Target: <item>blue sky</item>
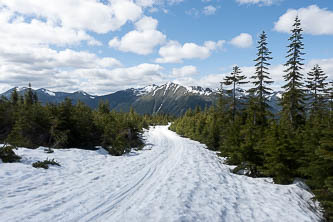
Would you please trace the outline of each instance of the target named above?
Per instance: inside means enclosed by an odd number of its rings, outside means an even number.
[[[315,64],[320,64],[329,77],[333,79],[333,2],[325,0],[176,0],[50,0],[0,0],[0,37],[2,41],[0,45],[0,93],[14,86],[26,86],[30,81],[34,88],[46,88],[56,91],[70,91],[83,90],[93,94],[103,94],[130,87],[139,87],[151,84],[162,84],[168,81],[172,81],[186,85],[198,85],[216,88],[223,77],[231,71],[232,67],[237,64],[247,76],[252,75],[258,36],[263,30],[267,33],[269,46],[273,57],[271,69],[272,78],[276,81],[273,88],[277,89],[284,83],[282,77],[290,27],[296,15],[301,18],[304,31],[305,57],[304,74]]]

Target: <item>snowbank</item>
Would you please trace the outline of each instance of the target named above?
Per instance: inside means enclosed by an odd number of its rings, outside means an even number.
[[[144,133],[148,144],[142,151],[138,151],[119,157],[109,156],[105,150],[91,151],[72,149],[55,150],[52,154],[44,154],[44,148],[33,150],[23,148],[15,151],[22,159],[22,163],[0,164],[0,221],[179,221],[254,221],[258,222],[263,221],[320,221],[321,213],[311,199],[314,195],[296,184],[286,186],[273,184],[270,180],[264,178],[256,179],[230,173],[229,166],[223,165],[214,152],[208,150],[200,143],[183,138],[168,130],[166,126],[157,126]],[[44,159],[53,158],[60,163],[61,167],[51,166],[48,170],[32,168],[31,163]]]

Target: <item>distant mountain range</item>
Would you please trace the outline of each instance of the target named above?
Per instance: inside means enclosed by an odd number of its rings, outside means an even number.
[[[80,100],[92,108],[97,108],[99,101],[109,101],[110,105],[110,108],[119,111],[129,111],[130,107],[133,107],[135,111],[141,114],[146,114],[165,113],[178,116],[184,114],[189,108],[193,109],[199,105],[202,109],[216,103],[218,96],[217,92],[209,88],[203,88],[199,86],[185,86],[170,82],[159,86],[155,85],[150,85],[143,88],[132,88],[101,96],[91,95],[83,91],[77,91],[72,93],[60,92],[54,92],[43,88],[33,91],[37,93],[39,101],[44,104],[49,103],[59,103],[68,98],[72,100],[74,104]],[[281,92],[274,92],[272,96],[269,98],[269,102],[274,112],[279,111],[278,100],[281,96]],[[16,87],[16,89],[20,95],[23,95],[27,89],[26,87]],[[0,95],[9,98],[15,88],[13,88]]]

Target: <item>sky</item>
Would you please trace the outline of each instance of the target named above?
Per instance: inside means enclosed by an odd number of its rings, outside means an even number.
[[[82,90],[94,95],[101,95],[133,87],[141,87],[153,84],[163,84],[169,81],[189,86],[196,85],[206,87],[217,88],[225,76],[231,72],[233,66],[238,65],[246,76],[250,77],[254,72],[254,59],[256,58],[258,37],[264,30],[268,37],[268,47],[272,53],[270,73],[275,85],[271,87],[277,90],[284,84],[283,72],[290,30],[296,15],[301,19],[304,38],[304,76],[316,64],[320,65],[331,81],[333,78],[333,1],[329,0],[46,0],[0,0],[0,94],[15,86],[28,86],[30,81],[33,88],[44,88],[54,91],[72,92]]]

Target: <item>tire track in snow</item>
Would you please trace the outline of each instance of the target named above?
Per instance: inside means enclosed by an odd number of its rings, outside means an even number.
[[[282,186],[269,183],[262,179],[257,179],[231,174],[229,168],[221,163],[214,152],[208,150],[200,143],[181,137],[167,129],[167,126],[157,126],[146,132],[147,143],[152,144],[152,149],[138,152],[132,156],[113,157],[93,151],[75,150],[56,150],[52,157],[61,163],[63,167],[51,167],[48,171],[31,168],[31,160],[45,159],[47,155],[43,153],[42,149],[36,150],[20,149],[17,154],[22,154],[27,158],[31,158],[29,164],[0,164],[0,178],[7,182],[0,185],[0,219],[6,221],[102,221],[142,221],[146,222],[153,221],[234,221],[283,221],[287,222],[300,221],[320,221],[320,213],[316,212],[309,208],[307,203],[313,195],[295,185]]]

